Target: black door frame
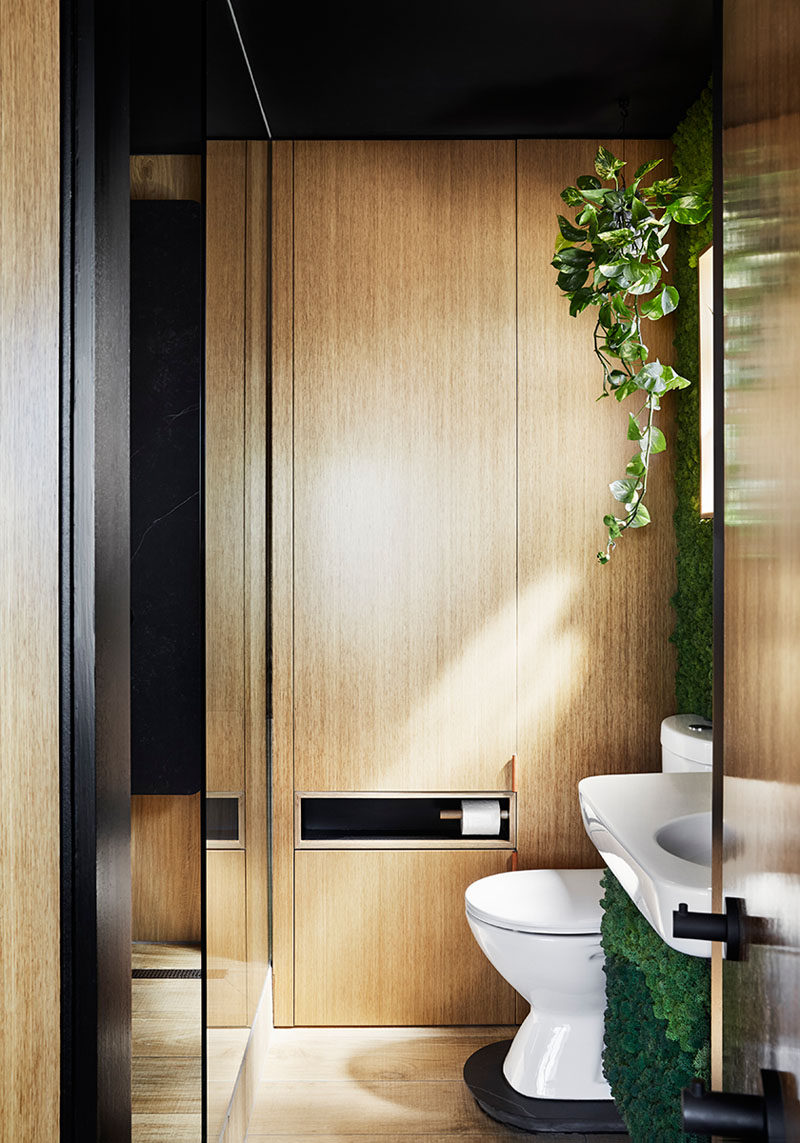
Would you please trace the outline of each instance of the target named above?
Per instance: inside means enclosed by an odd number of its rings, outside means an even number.
[[[61,1140],[129,1140],[131,1128],[130,1067],[130,901],[128,383],[129,274],[128,7],[126,0],[106,4],[89,0],[61,0],[62,195],[61,544],[61,869],[62,873],[61,1018]]]

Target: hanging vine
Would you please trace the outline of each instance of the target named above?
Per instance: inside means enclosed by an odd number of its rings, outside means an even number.
[[[624,506],[624,515],[605,515],[602,520],[608,531],[607,547],[596,555],[601,565],[608,562],[616,543],[626,530],[647,525],[651,518],[644,502],[652,456],[666,449],[666,439],[654,420],[664,393],[689,386],[690,381],[659,361],[648,361],[648,348],[643,336],[643,319],[654,321],[676,310],[679,300],[678,289],[661,281],[667,269],[664,259],[669,246],[666,240],[672,222],[687,225],[702,223],[711,210],[711,182],[683,186],[680,176],[657,180],[645,188],[641,181],[662,161],[658,158],[641,164],[628,187],[619,173],[626,164],[601,145],[595,157],[596,175],[582,175],[560,194],[565,203],[578,211],[575,223],[558,214],[559,232],[552,264],[558,271],[557,283],[569,302],[569,314],[574,317],[590,307],[598,308],[593,337],[594,352],[602,369],[603,389],[598,400],[613,394],[618,402],[638,394],[639,407],[628,415],[627,438],[638,446],[627,465],[625,476],[609,485],[613,498]],[[602,181],[614,183],[605,188]]]

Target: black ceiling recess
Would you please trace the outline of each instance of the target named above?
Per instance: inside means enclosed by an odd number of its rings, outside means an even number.
[[[619,98],[627,95],[631,104],[626,129],[630,137],[669,137],[686,108],[708,80],[712,63],[712,0],[669,0],[647,5],[613,5],[584,0],[560,3],[529,0],[409,0],[389,5],[357,0],[325,5],[265,4],[263,0],[231,0],[242,42],[273,138],[615,137],[620,127]],[[242,136],[234,107],[227,122],[215,106],[215,135]],[[209,40],[209,63],[216,45]]]

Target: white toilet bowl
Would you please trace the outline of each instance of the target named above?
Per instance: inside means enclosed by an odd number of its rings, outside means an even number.
[[[611,1091],[603,1076],[601,1058],[603,1044],[605,997],[604,958],[600,942],[601,870],[544,870],[519,871],[488,876],[468,886],[465,897],[467,919],[477,942],[499,973],[531,1004],[531,1010],[514,1039],[502,1068],[506,1079],[515,1090],[529,1097],[563,1100],[611,1100]]]

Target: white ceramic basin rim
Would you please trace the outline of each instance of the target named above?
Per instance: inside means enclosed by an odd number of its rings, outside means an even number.
[[[682,902],[692,911],[711,912],[711,774],[682,772],[644,774],[601,775],[584,778],[579,784],[579,798],[584,825],[592,842],[644,917],[672,948],[696,956],[711,957],[711,943],[672,937],[672,914]]]

